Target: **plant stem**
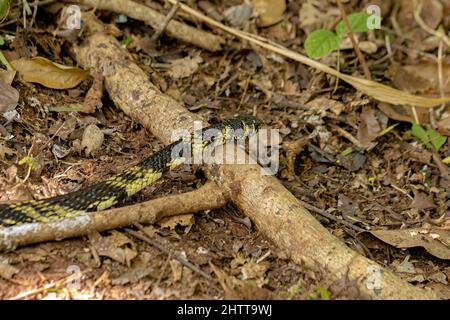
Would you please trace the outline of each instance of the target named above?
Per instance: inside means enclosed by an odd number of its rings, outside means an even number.
[[[13,68],[11,66],[8,61],[3,54],[1,50],[0,51],[0,61],[7,69],[8,70],[13,70]]]
[[[364,74],[366,78],[366,79],[370,80],[371,78],[371,74],[368,67],[363,55],[362,54],[357,43],[353,32],[351,28],[341,0],[337,0],[337,3],[339,7],[340,12],[346,28],[349,34],[350,39],[359,61],[363,68]]]

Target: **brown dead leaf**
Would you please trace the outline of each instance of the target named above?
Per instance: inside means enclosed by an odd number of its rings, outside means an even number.
[[[0,80],[1,80],[6,83],[10,85],[12,82],[16,73],[16,71],[12,70],[8,70],[0,69]]]
[[[311,114],[318,115],[322,118],[328,116],[328,110],[336,115],[340,115],[345,109],[345,105],[341,102],[323,97],[319,97],[310,101],[306,105],[308,108],[307,114]]]
[[[234,277],[227,274],[211,263],[210,265],[217,277],[219,282],[224,290],[226,299],[239,300],[262,300],[273,299],[275,298],[273,293],[267,289],[258,287],[250,281],[246,281],[240,280]]]
[[[200,63],[204,61],[203,60],[200,56],[195,56],[197,57],[186,57],[181,59],[173,60],[171,63],[171,67],[169,71],[168,72],[171,77],[175,79],[185,78],[190,76],[195,73],[198,69]]]
[[[15,267],[8,264],[9,263],[0,262],[0,277],[1,277],[7,280],[11,279],[13,275],[20,271],[19,270],[19,269]]]
[[[398,248],[423,247],[431,254],[441,259],[450,260],[450,232],[443,230],[429,230],[416,228],[418,229],[388,230],[376,230],[371,232],[374,236],[385,242]]]
[[[104,140],[104,133],[94,124],[93,124],[86,127],[83,133],[82,141],[81,144],[82,148],[85,148],[86,155],[89,155],[94,152],[98,150],[101,146]]]
[[[366,106],[364,106],[360,116],[360,122],[357,133],[357,137],[362,146],[369,148],[373,147],[375,145],[373,142],[378,136],[381,129],[377,119],[373,108]]]
[[[403,261],[398,265],[396,267],[395,272],[400,273],[405,273],[416,274],[416,271],[414,266],[412,262],[409,261],[410,255],[407,255]]]
[[[264,277],[267,270],[267,266],[262,264],[256,263],[255,261],[251,260],[250,260],[243,265],[241,269],[242,277],[243,280],[254,279],[262,278]]]
[[[242,3],[242,4],[230,7],[223,12],[225,18],[231,25],[235,26],[239,26],[244,24],[249,21],[250,18],[252,14],[253,8],[252,6],[246,3]]]
[[[413,93],[431,93],[438,94],[440,91],[439,78],[438,65],[434,63],[422,63],[424,64],[410,65],[406,65],[402,66],[398,64],[392,64],[386,72],[385,74],[393,83],[398,88]],[[442,67],[443,77],[443,85],[444,93],[450,93],[450,65],[444,63]]]
[[[136,250],[125,246],[126,247],[122,248],[125,244],[132,243],[127,237],[123,235],[119,236],[114,233],[107,237],[103,237],[97,232],[91,232],[88,236],[91,243],[98,253],[98,255],[108,257],[123,264],[130,265],[130,261],[137,256]],[[127,238],[125,242],[123,237]]]
[[[117,278],[114,279],[110,282],[114,285],[124,285],[130,283],[136,283],[141,279],[146,277],[150,275],[157,277],[160,271],[156,269],[150,265],[145,257],[144,258],[142,253],[135,259],[133,261],[131,268]]]
[[[439,132],[444,135],[450,136],[450,116],[449,116],[440,120],[437,125],[438,129]]]
[[[442,19],[443,15],[443,7],[439,0],[421,0],[417,1],[405,0],[400,0],[400,7],[397,15],[397,19],[399,26],[404,33],[418,26],[414,18],[413,13],[416,8],[415,3],[419,4],[421,1],[422,5],[420,16],[424,21],[426,25],[432,29],[436,29]]]
[[[173,281],[173,282],[177,282],[181,280],[183,275],[183,265],[177,260],[173,259],[169,261],[172,273]]]
[[[94,71],[92,74],[93,79],[93,83],[91,87],[88,91],[84,100],[82,109],[81,111],[85,113],[94,113],[97,108],[100,109],[102,106],[102,101],[101,101],[103,93],[103,82],[104,78],[102,74],[98,71]]]
[[[33,58],[23,58],[11,61],[11,65],[19,74],[24,81],[38,83],[50,88],[57,89],[69,89],[75,87],[89,75],[89,71],[74,67],[61,65],[42,57],[37,57]]]
[[[68,116],[68,117],[64,122],[58,121],[53,125],[49,128],[49,134],[54,135],[55,135],[63,140],[67,140],[70,135],[71,134],[72,134],[77,126],[77,119],[73,116]]]
[[[4,113],[13,110],[16,106],[18,102],[19,98],[19,92],[14,88],[10,85],[0,79],[0,113]]]
[[[185,228],[183,233],[187,234],[190,230],[195,222],[195,220],[193,214],[182,214],[184,215],[179,215],[167,217],[160,220],[158,223],[162,228],[167,228],[171,230],[174,230],[178,225]]]
[[[11,149],[4,144],[5,143],[0,141],[0,159],[5,159],[6,155],[11,155],[15,154],[15,151],[12,149]]]
[[[385,102],[381,102],[376,106],[391,119],[405,122],[409,122],[411,123],[416,121],[413,114],[411,107],[399,105],[393,105]],[[417,113],[418,119],[421,124],[426,124],[429,122],[428,109],[418,108],[416,109]]]
[[[410,206],[412,208],[419,209],[430,209],[435,208],[437,207],[430,196],[420,191],[414,190],[414,198]]]
[[[258,26],[262,27],[266,27],[274,24],[281,21],[283,18],[283,13],[286,9],[286,5],[285,0],[251,0],[252,3],[255,9],[259,16],[258,22]]]

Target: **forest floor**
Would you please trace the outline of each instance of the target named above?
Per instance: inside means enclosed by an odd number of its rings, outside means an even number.
[[[425,128],[430,118],[428,109],[420,109],[416,116],[406,107],[383,104],[364,95],[345,83],[323,73],[238,39],[231,40],[220,52],[210,52],[164,35],[152,42],[153,29],[141,22],[106,10],[95,10],[99,19],[115,28],[117,38],[159,89],[212,123],[238,115],[256,114],[268,127],[279,129],[281,137],[279,170],[276,176],[330,232],[354,250],[372,259],[415,286],[431,289],[450,300],[450,268],[448,264],[450,240],[450,180],[444,166],[436,157],[443,159],[450,155],[449,141],[434,151],[411,133],[411,124],[418,116]],[[0,254],[0,299],[212,299],[234,298],[273,299],[365,299],[349,282],[330,283],[320,270],[311,270],[288,259],[288,253],[279,250],[232,204],[223,208],[169,219],[145,227],[147,233],[170,252],[182,254],[200,270],[211,276],[213,280],[185,266],[150,243],[137,239],[122,229],[94,234],[88,237],[32,245]],[[150,133],[115,106],[105,90],[93,104],[84,98],[97,77],[92,75],[75,88],[60,90],[51,89],[39,84],[14,80],[13,87],[19,91],[18,118],[0,120],[0,201],[39,199],[62,194],[107,178],[131,166],[163,147]],[[359,41],[367,45],[363,53],[374,80],[415,94],[440,95],[436,72],[423,71],[436,64],[439,47],[416,22],[405,18],[413,10],[400,0],[398,5],[383,0],[382,13],[384,17],[395,17],[403,32],[400,36],[389,18],[384,19],[382,31],[358,34]],[[73,41],[82,41],[83,35],[74,40],[54,35],[60,12],[66,4],[60,2],[38,7],[36,17],[27,16],[28,26],[24,28],[22,19],[0,27],[0,34],[5,42],[0,48],[9,61],[40,56],[64,65],[76,65],[71,48]],[[288,1],[280,23],[259,28],[254,14],[233,26],[273,40],[295,51],[302,52],[306,35],[320,27],[331,29],[341,19],[337,6],[326,1]],[[198,169],[183,165],[130,199],[131,203],[196,189],[205,179]],[[336,69],[338,59],[342,73],[365,77],[351,44],[320,60]],[[409,248],[397,248],[394,240],[409,230],[438,231],[442,238],[440,243],[421,241],[420,235]],[[436,19],[448,30],[450,26],[450,2],[434,0],[437,9],[428,8],[422,14],[425,21]],[[215,1],[214,16],[237,23],[223,12],[228,8],[240,5],[241,1]],[[450,132],[447,109],[434,116],[438,132],[444,137]],[[84,129],[93,125],[101,130],[102,144],[91,143]],[[347,13],[363,11],[367,1],[348,1],[345,6]],[[450,60],[445,57],[450,48],[443,48],[444,83],[450,83]],[[166,15],[171,7],[160,2],[140,1]],[[195,21],[187,21],[191,25],[225,36],[222,32]],[[82,276],[75,290],[73,281],[67,277],[78,271]],[[33,169],[18,163],[24,157],[33,157]],[[370,231],[389,230],[399,232],[377,237]],[[126,255],[125,261],[113,258],[118,251]],[[444,244],[446,259],[436,253]],[[98,246],[106,244],[109,249],[98,253]],[[89,102],[90,112],[80,112]],[[449,94],[449,85],[442,90]]]

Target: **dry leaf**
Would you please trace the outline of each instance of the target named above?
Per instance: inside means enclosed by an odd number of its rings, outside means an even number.
[[[4,113],[13,110],[16,106],[18,102],[19,98],[19,92],[14,88],[0,79],[0,113]]]
[[[91,232],[88,236],[91,243],[98,253],[98,255],[108,257],[123,264],[129,265],[132,259],[137,256],[137,251],[128,247],[120,248],[125,245],[122,238],[117,241],[117,235],[113,234],[107,237],[102,237],[97,231]],[[127,239],[126,243],[131,243],[131,241]]]
[[[384,113],[390,118],[394,120],[402,121],[411,123],[416,121],[413,114],[412,108],[410,107],[399,105],[393,105],[385,102],[381,102],[376,106]],[[427,124],[429,121],[428,110],[421,108],[416,108],[417,115],[419,123],[423,124]]]
[[[402,230],[376,230],[371,232],[374,236],[385,242],[398,248],[424,247],[429,253],[441,259],[450,260],[450,232],[443,230],[408,229],[404,229]]]
[[[258,26],[262,27],[266,27],[275,24],[283,19],[283,13],[286,8],[285,0],[252,0],[252,3],[255,9],[259,16],[258,22]]]
[[[117,278],[114,279],[110,282],[114,285],[122,285],[130,283],[136,283],[141,279],[150,275],[153,275],[153,273],[157,273],[154,276],[158,275],[160,271],[155,269],[148,261],[144,256],[145,252],[134,258],[131,268]]]
[[[450,116],[443,118],[439,121],[437,125],[438,129],[439,132],[444,135],[450,136]]]
[[[190,76],[195,73],[198,69],[200,63],[204,60],[199,56],[195,56],[197,57],[188,57],[181,59],[173,60],[171,63],[171,67],[169,71],[168,72],[170,76],[176,79],[185,78]]]
[[[440,91],[439,78],[438,65],[434,63],[424,63],[422,64],[402,66],[398,64],[392,64],[385,73],[385,74],[394,84],[397,88],[413,93],[425,93],[423,92],[438,94]],[[450,93],[450,65],[444,63],[442,67],[443,77],[443,88],[445,93]]]
[[[360,116],[360,123],[358,128],[357,137],[362,146],[369,148],[374,146],[373,142],[378,136],[380,129],[381,129],[376,117],[374,110],[370,107],[365,106],[363,109]]]
[[[224,15],[227,21],[228,21],[234,26],[238,26],[242,25],[250,19],[253,9],[249,4],[245,3],[243,3],[243,4],[235,6],[233,6],[224,11]]]
[[[250,260],[243,265],[241,269],[242,275],[242,280],[255,279],[263,278],[264,277],[267,270],[267,266],[262,264],[261,264],[254,262],[256,261]]]
[[[94,124],[93,124],[86,127],[83,133],[82,141],[81,144],[82,148],[85,148],[86,155],[89,155],[100,148],[104,140],[104,133]]]
[[[41,84],[49,88],[58,89],[67,89],[75,87],[89,75],[89,71],[80,69],[80,68],[61,65],[42,57],[37,57],[33,58],[23,58],[11,61],[11,64],[25,82],[33,82]]]
[[[171,230],[174,230],[178,225],[184,227],[185,227],[185,233],[188,233],[192,227],[195,222],[195,220],[193,214],[182,214],[184,215],[179,215],[167,217],[160,220],[158,223],[162,228],[167,228]]]
[[[0,262],[0,277],[1,277],[8,280],[9,279],[11,279],[13,275],[17,273],[19,270],[19,269],[6,263],[2,262]]]
[[[85,113],[94,113],[97,108],[100,109],[102,106],[103,84],[104,76],[98,71],[94,71],[92,74],[93,79],[93,83],[91,87],[88,91],[85,98],[82,109],[81,111]]]
[[[0,142],[0,159],[5,159],[6,154],[7,155],[11,155],[15,154],[15,151],[12,149],[11,149],[4,144],[4,142]]]
[[[16,73],[16,71],[12,70],[8,70],[0,69],[0,80],[1,80],[6,83],[10,85],[12,82]]]
[[[416,272],[414,265],[409,261],[410,255],[407,255],[402,263],[401,263],[396,267],[395,272],[400,273],[406,273],[415,274]]]
[[[217,267],[210,263],[210,265],[216,275],[218,280],[222,287],[225,293],[225,298],[235,300],[247,300],[245,299],[258,300],[272,299],[277,298],[270,290],[256,286],[252,281],[243,281],[236,278],[228,274],[221,270]]]
[[[414,198],[410,206],[411,208],[420,209],[430,209],[435,208],[437,207],[433,201],[433,199],[429,196],[423,192],[414,190],[414,194],[415,194]]]
[[[173,281],[173,282],[177,282],[181,280],[182,279],[183,271],[183,265],[178,261],[173,259],[169,261],[172,273]]]
[[[431,85],[432,89],[435,93],[440,93],[439,86],[439,78],[438,65],[434,63],[423,63],[425,64],[411,65],[406,65],[402,67],[411,74],[415,74],[429,81]],[[443,84],[443,88],[445,93],[450,93],[450,64],[443,63],[442,66]]]

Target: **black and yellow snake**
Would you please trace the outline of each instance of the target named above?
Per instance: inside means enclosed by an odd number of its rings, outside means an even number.
[[[160,178],[163,173],[185,162],[198,152],[202,152],[207,148],[217,146],[235,140],[244,140],[260,129],[261,123],[257,118],[249,116],[230,119],[216,125],[208,127],[181,139],[154,153],[134,166],[106,180],[68,194],[40,200],[29,200],[17,202],[0,204],[0,228],[36,222],[48,222],[59,219],[76,217],[88,211],[103,210],[117,204],[121,204],[129,197]],[[199,145],[196,141],[201,141]]]

